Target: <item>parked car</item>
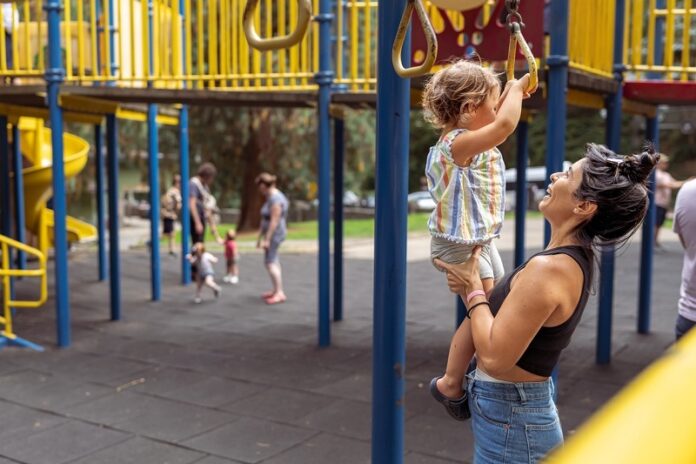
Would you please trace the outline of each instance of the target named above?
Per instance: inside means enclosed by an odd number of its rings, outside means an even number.
[[[360,206],[364,208],[374,209],[375,207],[375,198],[374,194],[370,194],[360,199]]]
[[[434,210],[437,205],[433,199],[428,191],[417,191],[419,192],[414,192],[408,195],[408,208],[409,212],[430,212]]]
[[[545,166],[527,167],[527,197],[528,199],[527,210],[538,210],[538,206],[546,193],[546,188],[547,178]],[[516,180],[517,172],[516,168],[506,169],[505,175],[506,183],[506,211],[511,211],[515,209],[516,205],[516,191],[517,187]],[[573,164],[566,160],[563,164],[563,170],[566,170]]]
[[[360,206],[360,199],[357,194],[349,190],[345,190],[343,197],[343,206],[352,207],[356,207]],[[318,207],[319,203],[319,199],[315,198],[311,203],[314,207]],[[333,205],[334,203],[334,197],[332,192],[330,195],[330,204]]]
[[[150,209],[149,196],[149,189],[146,187],[135,187],[137,188],[129,189],[124,191],[124,216],[129,217],[149,218]]]

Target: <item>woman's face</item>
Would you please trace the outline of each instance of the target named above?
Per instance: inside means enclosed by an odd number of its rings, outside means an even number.
[[[266,184],[262,183],[259,183],[258,185],[258,189],[260,193],[264,196],[267,196],[270,188]]]
[[[552,182],[547,189],[547,193],[539,204],[539,209],[549,221],[556,220],[563,221],[574,215],[574,210],[580,202],[577,198],[575,194],[582,180],[583,172],[583,167],[585,160],[581,159],[575,163],[565,172],[554,173],[550,177]]]

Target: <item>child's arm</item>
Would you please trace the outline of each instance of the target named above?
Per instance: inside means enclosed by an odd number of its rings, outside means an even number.
[[[216,263],[218,262],[218,259],[213,254],[209,253],[206,252],[207,257],[211,262]]]
[[[477,130],[463,132],[456,137],[451,147],[454,162],[461,166],[466,166],[472,157],[497,146],[504,142],[515,129],[520,119],[522,102],[525,90],[529,80],[529,75],[525,75],[520,79],[515,81],[507,87],[503,95],[502,101],[493,122]]]

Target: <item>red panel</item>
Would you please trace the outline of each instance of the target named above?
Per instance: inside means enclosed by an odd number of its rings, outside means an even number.
[[[445,63],[454,58],[460,58],[470,55],[474,52],[478,54],[483,61],[503,61],[507,59],[507,53],[510,33],[504,23],[505,13],[504,0],[498,0],[489,23],[482,28],[477,25],[477,18],[481,13],[481,8],[460,13],[465,17],[464,31],[456,31],[444,10],[440,10],[445,23],[444,30],[437,34],[439,48],[438,53],[437,63]],[[536,57],[540,57],[543,49],[544,25],[544,0],[525,0],[520,2],[519,12],[522,16],[526,26],[522,32]],[[421,51],[423,58],[426,46],[423,30],[415,14],[412,18],[412,54],[413,66],[422,63],[414,59],[416,52]],[[523,56],[518,52],[518,64],[526,66]],[[458,39],[464,44],[459,46]]]
[[[696,82],[692,81],[688,82],[671,81],[667,82],[663,81],[633,81],[625,83],[623,93],[625,98],[638,101],[655,104],[684,105],[696,105]]]

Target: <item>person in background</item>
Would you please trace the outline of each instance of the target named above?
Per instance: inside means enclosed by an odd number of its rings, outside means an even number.
[[[284,194],[276,188],[277,176],[267,173],[262,173],[255,180],[260,193],[267,199],[261,209],[261,222],[260,231],[256,247],[264,249],[264,261],[273,286],[272,290],[263,294],[262,297],[268,305],[282,303],[287,299],[282,286],[282,273],[278,255],[278,249],[286,237],[287,229],[286,221],[288,208],[288,201]]]
[[[4,40],[6,69],[10,69],[14,66],[13,59],[13,54],[12,37],[14,24],[19,22],[18,12],[15,5],[14,15],[13,12],[13,3],[0,3],[0,12],[2,15],[2,23],[4,27],[4,37],[1,39]]]
[[[696,325],[696,179],[691,179],[684,184],[677,196],[675,207],[673,229],[678,235],[685,252],[683,260],[682,277],[678,307],[678,316],[675,331],[677,340]]]
[[[223,279],[224,282],[234,284],[239,284],[239,278],[238,261],[239,257],[236,240],[236,235],[234,230],[228,230],[224,243],[227,271],[226,275]]]
[[[198,170],[196,175],[191,178],[189,182],[189,193],[190,231],[192,244],[201,243],[205,243],[205,231],[206,225],[209,221],[206,205],[210,203],[209,197],[212,197],[209,187],[213,182],[218,171],[212,163],[206,162],[201,165]],[[196,279],[197,268],[196,264],[192,262],[192,277]]]
[[[662,248],[658,238],[660,230],[665,221],[671,204],[672,190],[681,188],[685,181],[678,181],[671,176],[667,171],[669,167],[669,157],[660,153],[660,158],[655,175],[656,186],[655,191],[656,217],[655,234],[655,247],[659,249]]]
[[[174,249],[174,224],[177,219],[182,206],[182,201],[180,189],[181,187],[181,178],[177,173],[173,178],[171,187],[165,193],[161,200],[163,224],[163,235],[167,237],[169,254],[172,256],[176,256]]]

